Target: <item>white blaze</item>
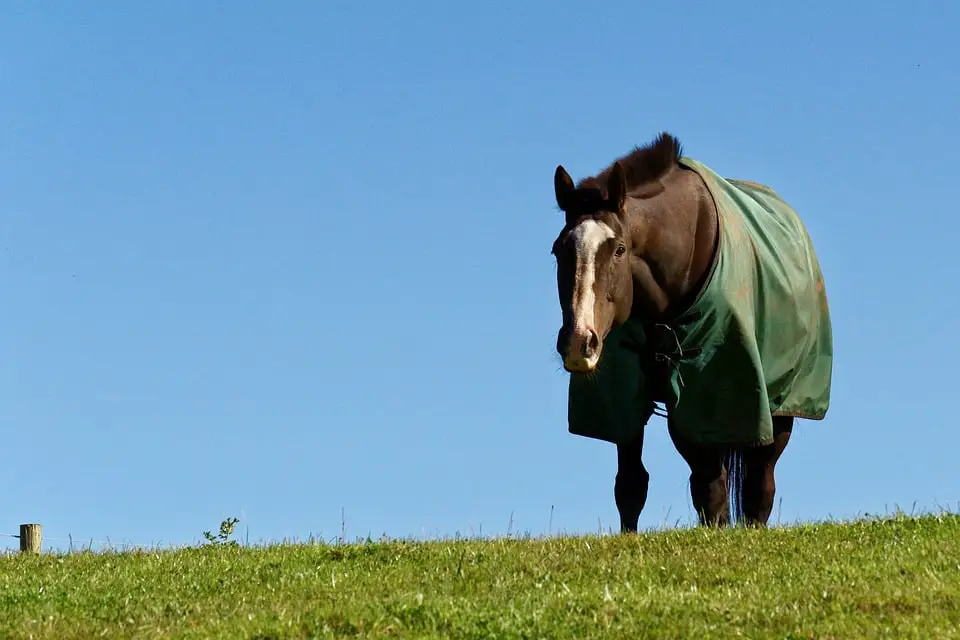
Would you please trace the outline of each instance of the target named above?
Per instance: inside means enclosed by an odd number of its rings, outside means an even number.
[[[583,344],[588,338],[590,331],[595,329],[595,293],[594,286],[596,275],[596,256],[601,245],[606,241],[615,237],[615,233],[611,227],[604,223],[593,219],[587,219],[572,230],[571,236],[575,246],[577,267],[573,289],[572,309],[575,321],[568,357],[568,361],[583,361],[581,350]],[[591,361],[586,363],[591,367],[596,363]]]

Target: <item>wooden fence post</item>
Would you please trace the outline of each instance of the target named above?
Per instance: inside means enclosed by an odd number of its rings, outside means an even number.
[[[42,538],[42,528],[40,524],[20,524],[20,551],[24,553],[38,554],[41,552]]]

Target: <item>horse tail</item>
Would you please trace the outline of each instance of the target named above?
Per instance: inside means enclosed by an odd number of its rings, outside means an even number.
[[[728,448],[725,463],[727,475],[727,484],[729,500],[731,525],[744,522],[743,509],[744,496],[743,491],[743,483],[745,468],[743,450],[741,446],[734,445]]]

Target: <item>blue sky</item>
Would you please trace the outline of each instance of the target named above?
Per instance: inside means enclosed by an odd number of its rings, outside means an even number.
[[[768,183],[785,195],[805,219],[822,261],[835,325],[834,403],[825,422],[801,422],[777,472],[782,523],[953,504],[960,500],[954,403],[958,341],[952,333],[960,261],[954,150],[960,138],[956,3],[635,3],[368,3],[190,2],[7,2],[0,23],[0,412],[5,444],[0,462],[0,532],[14,532],[20,522],[42,522],[47,538],[189,545],[230,515],[252,542],[340,534],[342,508],[347,537],[505,534],[512,515],[514,532],[587,532],[618,526],[612,494],[615,448],[565,432],[566,379],[552,348],[560,319],[550,245],[562,222],[553,201],[552,174],[560,162],[578,179],[664,129],[679,135],[688,154],[726,175]],[[693,523],[685,467],[657,417],[648,430],[645,461],[653,477],[642,527]]]

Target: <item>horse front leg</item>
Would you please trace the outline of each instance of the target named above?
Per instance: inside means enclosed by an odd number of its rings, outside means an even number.
[[[790,416],[773,416],[774,442],[768,445],[744,450],[744,476],[742,484],[743,506],[743,516],[748,525],[765,527],[772,512],[776,492],[775,467],[789,441],[794,423],[794,418]]]
[[[618,463],[618,469],[615,480],[614,494],[617,507],[619,512],[621,525],[621,533],[635,533],[638,529],[638,520],[647,500],[649,483],[649,474],[642,463],[642,455],[644,431],[642,428],[639,435],[629,442],[617,445]]]
[[[727,480],[727,471],[724,464],[725,458],[725,448],[715,445],[701,445],[690,442],[679,435],[674,428],[672,421],[668,420],[668,430],[675,447],[690,468],[690,491],[693,505],[701,525],[725,527],[729,521],[729,510]]]

